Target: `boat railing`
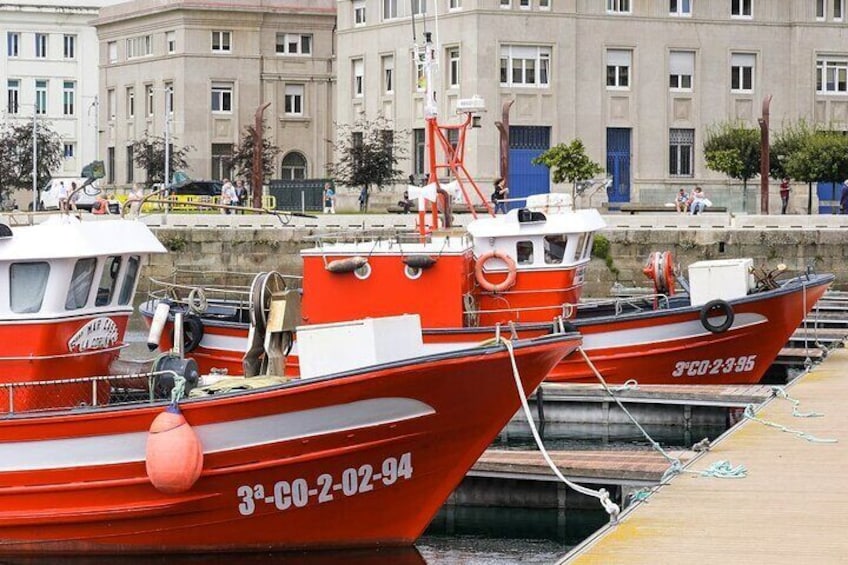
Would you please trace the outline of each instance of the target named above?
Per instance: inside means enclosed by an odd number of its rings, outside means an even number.
[[[521,313],[534,314],[533,318],[538,318],[538,312],[550,312],[552,316],[559,316],[567,320],[573,318],[581,310],[617,316],[631,313],[670,308],[669,296],[665,294],[653,293],[639,296],[618,297],[597,299],[584,299],[578,304],[567,303],[518,307],[490,308],[483,309],[477,308],[473,301],[465,300],[465,316],[471,326],[476,325],[475,321],[482,315],[508,314],[515,319],[521,321]]]
[[[148,278],[148,296],[151,300],[166,301],[174,305],[180,305],[195,313],[204,313],[211,309],[219,308],[243,310],[250,306],[250,293],[254,279],[259,274],[252,272],[202,270],[177,267],[167,278],[158,279],[153,277]],[[285,282],[287,288],[300,288],[302,277],[298,275],[281,275]]]
[[[0,384],[0,418],[13,416],[21,413],[76,410],[89,410],[120,405],[137,404],[149,404],[169,399],[167,388],[163,388],[163,380],[167,378],[171,384],[179,377],[176,372],[169,370],[134,373],[122,375],[113,375],[4,383]]]
[[[303,238],[307,241],[314,242],[317,248],[329,245],[344,243],[352,244],[367,243],[376,246],[385,245],[392,246],[396,245],[400,246],[408,244],[432,243],[434,234],[447,238],[452,237],[463,238],[469,237],[465,231],[439,231],[435,233],[429,233],[423,236],[417,231],[412,231],[408,229],[392,228],[372,228],[374,229],[348,230],[317,234]]]

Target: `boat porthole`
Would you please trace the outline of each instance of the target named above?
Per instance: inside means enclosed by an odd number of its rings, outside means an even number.
[[[371,271],[371,267],[369,263],[365,263],[365,264],[357,268],[353,271],[355,276],[360,280],[364,280],[370,277]]]
[[[414,280],[420,278],[423,272],[423,269],[419,267],[414,267],[407,264],[404,269],[405,274],[410,280]]]

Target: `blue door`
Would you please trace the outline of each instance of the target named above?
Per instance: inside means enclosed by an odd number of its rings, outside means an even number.
[[[840,183],[833,183],[819,182],[817,185],[817,194],[819,202],[819,214],[839,214],[840,200],[842,187]]]
[[[610,210],[619,210],[621,204],[630,201],[630,166],[631,144],[631,128],[607,128],[607,175],[612,177],[612,183],[607,190]]]
[[[510,199],[525,198],[533,194],[542,194],[550,192],[549,169],[545,165],[533,165],[531,161],[550,148],[550,126],[509,126],[509,176],[507,180]],[[509,205],[510,209],[516,207],[523,207],[524,202],[514,202]]]

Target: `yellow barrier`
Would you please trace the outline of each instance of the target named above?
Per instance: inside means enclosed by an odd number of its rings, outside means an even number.
[[[169,198],[176,203],[170,205],[170,211],[176,212],[185,211],[204,213],[221,213],[219,209],[210,209],[195,205],[196,204],[208,203],[220,205],[220,196],[180,195],[176,195]],[[142,208],[142,213],[155,213],[162,212],[166,205],[161,203],[145,203]],[[262,207],[266,209],[276,210],[276,198],[272,195],[264,195],[262,201]],[[129,195],[117,195],[117,199],[121,204],[122,208]],[[246,203],[250,206],[251,202]]]

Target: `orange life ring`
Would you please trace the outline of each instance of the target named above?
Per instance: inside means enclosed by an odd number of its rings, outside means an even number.
[[[475,278],[480,287],[489,292],[502,292],[514,286],[517,274],[516,263],[509,255],[502,251],[498,250],[493,250],[483,254],[477,259],[475,267]],[[506,264],[508,270],[506,278],[499,283],[493,283],[486,278],[483,269],[485,263],[492,258],[496,258],[502,261]]]

